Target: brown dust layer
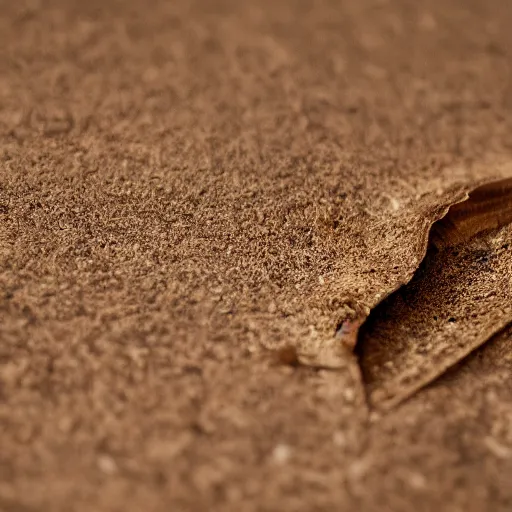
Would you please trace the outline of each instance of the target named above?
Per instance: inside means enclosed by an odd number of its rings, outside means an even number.
[[[480,510],[509,511],[512,500],[512,391],[510,387],[511,334],[507,329],[437,382],[381,417],[369,411],[356,357],[340,347],[347,332],[396,289],[410,281],[425,254],[429,228],[478,185],[512,177],[511,3],[500,0],[375,1],[271,0],[24,0],[0,3],[0,511],[197,511]],[[337,371],[275,365],[268,349],[296,346],[312,366],[326,362]]]

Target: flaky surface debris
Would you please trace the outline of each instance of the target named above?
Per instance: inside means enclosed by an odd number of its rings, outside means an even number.
[[[510,2],[451,0],[381,2],[168,0],[24,0],[0,5],[0,509],[26,511],[379,510],[427,510],[444,505],[446,510],[509,510],[512,491],[504,475],[510,474],[510,390],[504,378],[493,381],[476,366],[473,377],[460,380],[456,407],[449,407],[450,394],[434,386],[377,422],[370,422],[356,358],[339,346],[350,326],[411,278],[425,254],[429,227],[479,184],[511,176]],[[325,363],[337,371],[275,366],[267,349],[295,346],[311,365]],[[478,396],[476,412],[465,397]]]
[[[469,242],[478,235],[484,235],[512,223],[512,179],[506,179],[485,184],[471,192],[466,200],[451,206],[446,216],[432,226],[430,237],[430,243],[439,249],[461,245]]]

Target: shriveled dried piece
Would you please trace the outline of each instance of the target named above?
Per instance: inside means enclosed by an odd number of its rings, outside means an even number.
[[[499,228],[512,222],[512,178],[484,185],[474,190],[466,201],[453,205],[446,216],[432,227],[431,242],[438,248],[449,247],[465,242],[480,233]]]
[[[361,332],[359,343],[362,370],[371,406],[380,409],[387,409],[394,406],[439,376],[482,344],[512,321],[512,226],[508,225],[500,230],[474,239],[469,243],[438,252],[431,251],[410,283],[391,296],[374,310]]]

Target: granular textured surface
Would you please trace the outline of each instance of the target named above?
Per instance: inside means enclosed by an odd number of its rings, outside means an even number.
[[[500,336],[500,351],[478,358],[380,418],[368,410],[356,357],[340,347],[340,337],[386,297],[411,279],[425,254],[429,227],[478,185],[512,176],[511,3],[500,0],[434,0],[430,1],[232,0],[0,0],[0,508],[9,511],[205,511],[430,510],[509,511],[512,500],[512,396],[509,383],[510,333]],[[335,371],[275,364],[270,348],[297,347],[313,366],[333,366]]]

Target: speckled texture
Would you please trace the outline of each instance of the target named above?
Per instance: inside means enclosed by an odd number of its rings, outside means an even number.
[[[505,176],[509,172],[512,135],[510,57],[512,6],[501,0],[363,1],[175,0],[25,0],[0,3],[0,502],[6,510],[175,510],[320,511],[333,510],[422,510],[444,503],[448,510],[510,510],[510,491],[504,481],[511,460],[477,450],[485,470],[467,462],[467,447],[477,446],[488,424],[465,409],[458,415],[430,390],[371,425],[355,357],[339,357],[337,372],[276,366],[267,349],[294,344],[320,361],[337,344],[335,333],[340,323],[372,308],[412,276],[423,256],[430,224],[481,181]],[[505,380],[494,383],[497,399],[481,409],[484,417],[511,402]],[[417,470],[425,477],[423,490],[403,484]],[[463,392],[469,396],[477,380],[465,379]]]

